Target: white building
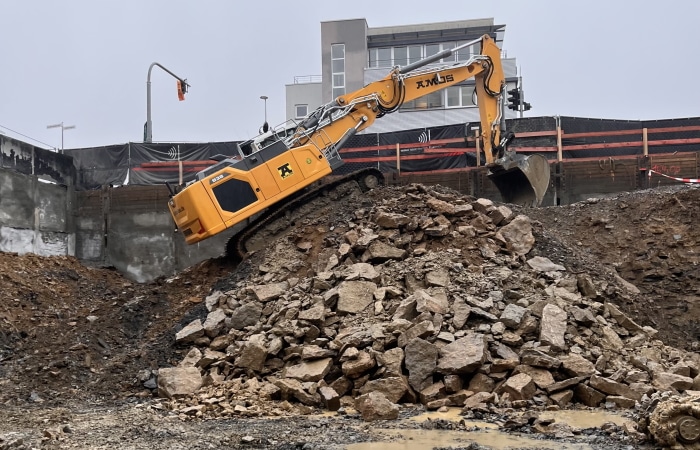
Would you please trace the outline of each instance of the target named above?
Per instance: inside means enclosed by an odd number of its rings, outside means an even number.
[[[386,27],[369,28],[365,19],[357,19],[321,22],[321,49],[322,72],[320,76],[307,76],[295,77],[294,83],[286,85],[286,119],[298,119],[340,95],[354,91],[385,76],[393,66],[407,64],[488,34],[502,47],[506,25],[494,25],[493,18]],[[377,121],[365,131],[375,133],[475,122],[479,120],[478,109],[474,103],[474,78],[423,98],[404,104],[400,110]],[[509,90],[517,86],[516,59],[503,57],[503,68]],[[468,59],[471,55],[467,50],[451,56],[458,61]],[[506,109],[506,118],[516,118],[516,112]]]

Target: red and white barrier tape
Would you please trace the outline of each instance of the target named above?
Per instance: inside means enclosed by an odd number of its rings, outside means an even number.
[[[651,178],[651,174],[654,173],[661,176],[674,180],[686,183],[700,183],[700,179],[682,178],[678,178],[669,176],[659,172],[653,171],[655,170],[648,169],[648,174],[649,178]]]

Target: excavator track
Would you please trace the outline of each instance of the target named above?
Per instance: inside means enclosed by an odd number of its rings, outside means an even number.
[[[230,260],[237,263],[245,259],[250,252],[247,245],[258,233],[280,218],[299,209],[314,199],[327,193],[331,193],[346,183],[356,181],[364,192],[379,186],[383,183],[384,177],[379,170],[372,168],[370,169],[363,169],[316,186],[309,187],[299,193],[295,194],[291,199],[270,208],[251,222],[243,229],[228,240],[226,247],[226,257]]]
[[[641,408],[642,413],[638,425],[638,429],[653,438],[656,445],[665,448],[688,450],[700,450],[700,395],[682,396],[678,395],[647,401],[648,405],[643,404]]]

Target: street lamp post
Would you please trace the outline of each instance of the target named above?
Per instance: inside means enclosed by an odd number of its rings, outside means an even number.
[[[74,129],[77,127],[74,125],[67,125],[69,126],[64,125],[64,122],[63,122],[56,124],[47,126],[47,129],[56,128],[61,128],[61,151],[63,151],[64,147],[64,131],[67,130]]]
[[[157,62],[154,62],[149,66],[147,78],[147,118],[144,129],[144,142],[148,143],[152,143],[152,132],[151,109],[151,73],[154,66],[158,66],[159,67],[179,81],[183,93],[186,93],[190,86],[187,82],[187,80],[181,78]]]
[[[262,128],[263,132],[267,132],[269,128],[268,122],[267,119],[267,111],[266,104],[268,97],[268,96],[263,95],[259,97],[264,101],[264,123]]]

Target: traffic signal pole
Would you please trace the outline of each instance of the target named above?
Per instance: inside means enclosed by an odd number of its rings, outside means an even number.
[[[152,143],[152,132],[151,109],[151,73],[154,66],[158,66],[166,72],[178,80],[179,84],[178,87],[178,95],[182,101],[184,98],[184,93],[186,93],[189,85],[186,80],[181,78],[157,62],[154,62],[149,66],[147,78],[147,119],[144,128],[144,143]]]

